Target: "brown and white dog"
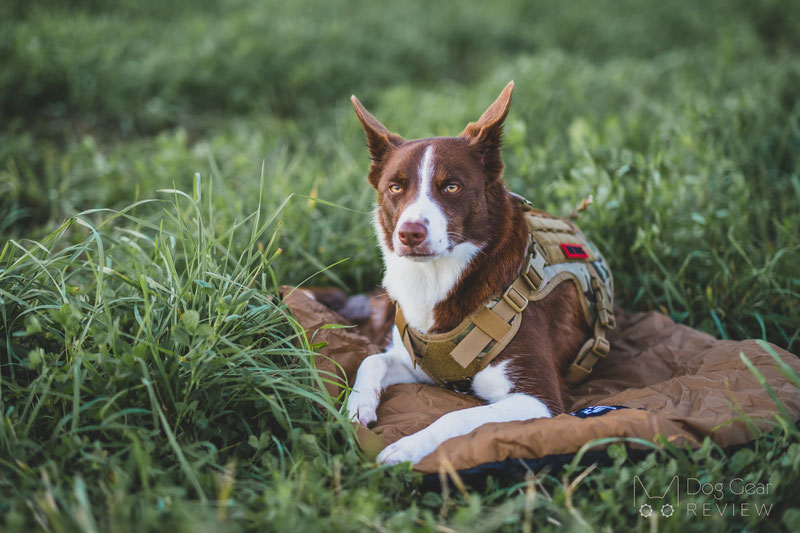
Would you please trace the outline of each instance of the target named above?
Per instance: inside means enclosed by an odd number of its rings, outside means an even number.
[[[458,137],[440,137],[407,141],[392,133],[370,114],[353,95],[352,102],[366,135],[372,161],[367,178],[378,194],[374,222],[385,264],[384,286],[391,298],[398,302],[409,325],[426,334],[451,330],[470,314],[510,285],[519,274],[527,258],[528,230],[520,204],[511,198],[502,180],[501,138],[513,91],[512,81],[476,123],[470,123]],[[526,307],[519,333],[491,364],[473,377],[472,392],[488,404],[446,414],[425,429],[399,440],[384,449],[377,458],[381,463],[417,462],[447,439],[468,433],[485,423],[524,420],[555,415],[564,412],[564,372],[590,333],[582,316],[578,292],[568,283],[562,283],[545,298]],[[370,356],[362,362],[347,403],[349,416],[364,425],[374,422],[382,390],[395,383],[434,383],[422,369],[413,365],[395,326],[392,343],[386,352]]]

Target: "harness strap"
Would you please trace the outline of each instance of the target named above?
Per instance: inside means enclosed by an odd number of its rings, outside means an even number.
[[[414,350],[411,341],[408,329],[408,324],[398,303],[395,308],[395,324],[400,334],[404,347],[411,356],[413,368],[416,368],[417,363]]]
[[[575,359],[569,368],[565,377],[567,383],[574,385],[581,382],[590,374],[595,363],[601,359],[605,358],[610,350],[610,344],[606,337],[606,330],[599,318],[595,321],[594,330],[594,337],[587,340],[580,349]]]
[[[610,344],[606,337],[607,330],[616,328],[615,319],[612,306],[607,295],[606,288],[599,278],[593,276],[591,284],[596,298],[595,304],[598,316],[594,325],[594,336],[586,341],[579,351],[573,362],[570,366],[565,377],[568,384],[573,385],[578,384],[588,377],[597,361],[606,357],[610,350]]]
[[[596,296],[596,306],[598,315],[598,319],[604,328],[609,329],[614,329],[616,326],[612,303],[608,297],[608,293],[605,286],[598,277],[593,277],[591,282],[593,290]]]
[[[545,276],[544,269],[546,262],[541,249],[535,245],[528,262],[528,267],[506,290],[499,301],[491,308],[483,307],[472,319],[476,326],[451,352],[451,356],[462,368],[466,368],[483,352],[492,340],[502,345],[501,349],[493,350],[494,354],[490,357],[486,355],[481,363],[485,367],[511,341],[513,335],[509,336],[510,332],[516,333],[516,329],[512,324],[521,319],[521,315],[529,302],[527,295],[541,287]]]
[[[473,321],[477,327],[485,333],[495,341],[501,341],[511,328],[511,325],[494,311],[484,307],[480,312],[473,317]]]

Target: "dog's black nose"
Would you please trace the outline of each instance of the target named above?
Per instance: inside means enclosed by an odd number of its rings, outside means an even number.
[[[404,245],[412,247],[421,244],[426,238],[428,232],[426,226],[418,222],[404,222],[400,227],[398,231],[398,235],[400,242]]]

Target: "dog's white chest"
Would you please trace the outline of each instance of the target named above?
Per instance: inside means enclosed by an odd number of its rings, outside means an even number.
[[[447,256],[428,261],[415,261],[398,256],[390,251],[382,244],[386,271],[383,284],[391,298],[399,303],[408,322],[411,326],[423,333],[428,332],[434,324],[433,310],[436,304],[445,299],[459,280],[471,260],[481,249],[473,243],[462,243],[455,246]]]

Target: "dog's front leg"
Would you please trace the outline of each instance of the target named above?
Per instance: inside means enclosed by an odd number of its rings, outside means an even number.
[[[434,383],[419,367],[414,368],[408,353],[403,345],[397,327],[393,331],[393,340],[386,352],[369,356],[363,360],[358,369],[355,382],[347,402],[347,408],[350,419],[356,421],[365,426],[377,419],[376,412],[382,391],[390,385],[400,383]]]
[[[520,421],[536,418],[549,418],[551,414],[547,407],[538,398],[520,393],[515,393],[490,404],[447,413],[425,429],[397,441],[385,448],[376,458],[379,463],[391,464],[409,461],[414,464],[432,452],[444,441],[454,437],[464,435],[484,424],[494,422]]]

